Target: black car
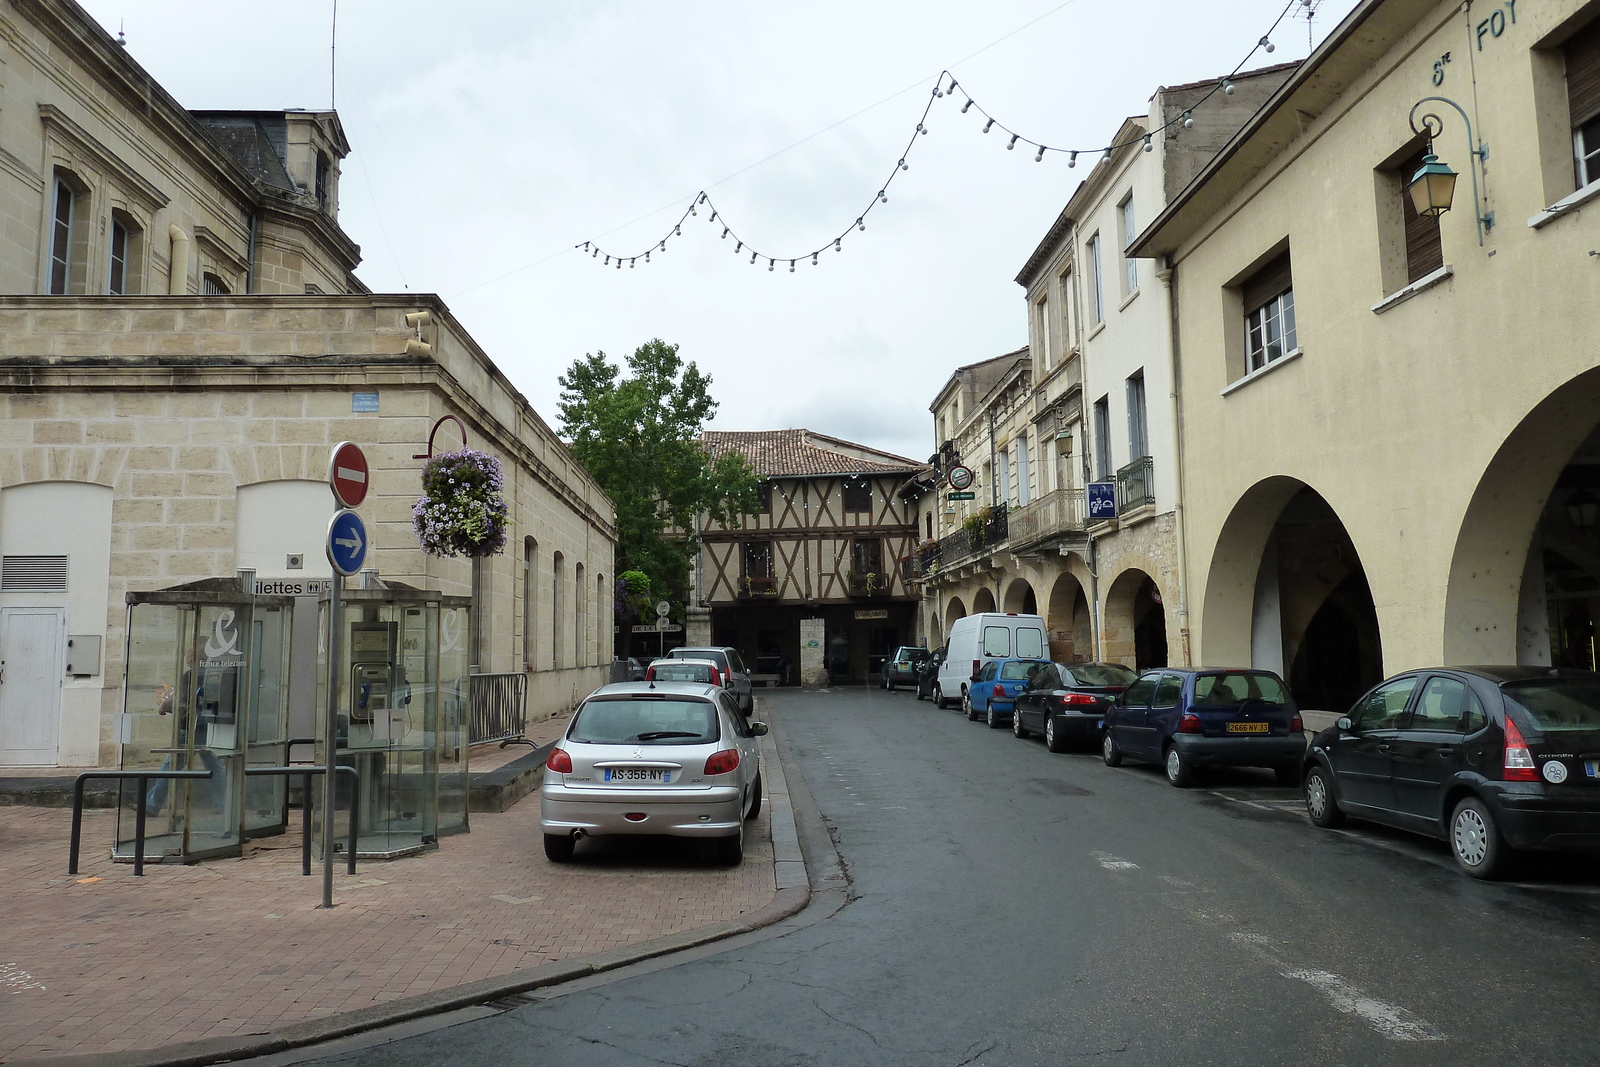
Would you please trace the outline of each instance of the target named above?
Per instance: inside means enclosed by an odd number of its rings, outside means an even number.
[[[884,689],[892,691],[898,685],[916,685],[919,680],[922,666],[929,656],[929,650],[920,646],[899,646],[891,658],[884,661],[882,673],[883,677],[882,685]]]
[[[932,696],[937,680],[939,669],[944,662],[947,655],[947,646],[942,646],[933,652],[920,666],[916,683],[916,699],[920,701]]]
[[[1485,666],[1413,670],[1386,680],[1363,696],[1345,717],[1313,738],[1306,760],[1304,790],[1308,812],[1315,825],[1330,828],[1353,816],[1447,840],[1457,864],[1469,875],[1485,879],[1504,872],[1515,850],[1600,851],[1600,675],[1588,671],[1528,666]]]
[[[1091,662],[1051,663],[1031,677],[1027,688],[1016,696],[1012,720],[1013,736],[1025,738],[1036,732],[1042,734],[1050,752],[1065,752],[1070,740],[1098,737],[1105,710],[1137,676],[1133,670],[1119,664]]]
[[[1188,668],[1154,669],[1139,676],[1106,711],[1101,755],[1108,766],[1119,766],[1125,756],[1161,764],[1170,783],[1180,788],[1192,785],[1198,768],[1217,766],[1252,766],[1273,768],[1281,785],[1298,783],[1307,745],[1300,714],[1280,677],[1270,671],[1251,669]]]

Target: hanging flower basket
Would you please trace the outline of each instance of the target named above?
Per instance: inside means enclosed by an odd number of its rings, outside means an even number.
[[[503,480],[500,462],[488,454],[465,447],[459,451],[440,454],[429,461],[421,473],[424,495],[413,507],[413,523],[423,552],[441,557],[486,557],[502,552],[507,538],[507,508],[502,494]]]

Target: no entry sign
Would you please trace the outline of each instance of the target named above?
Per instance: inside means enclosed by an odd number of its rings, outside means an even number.
[[[350,442],[343,442],[335,446],[330,460],[329,481],[335,497],[343,508],[357,508],[367,495],[369,484],[369,468],[364,454],[359,446]]]

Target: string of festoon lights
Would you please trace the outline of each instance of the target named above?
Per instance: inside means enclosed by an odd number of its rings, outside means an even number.
[[[735,255],[748,253],[753,266],[764,260],[770,272],[782,261],[792,273],[800,262],[818,266],[825,252],[842,252],[844,239],[854,232],[864,232],[870,211],[888,202],[887,194],[894,180],[909,168],[909,160],[920,138],[929,133],[928,120],[938,101],[964,99],[958,111],[963,115],[975,112],[984,121],[980,132],[987,134],[999,129],[1009,151],[1021,146],[1034,151],[1034,163],[1042,162],[1047,154],[1065,155],[1069,169],[1076,167],[1080,155],[1108,162],[1117,149],[1139,144],[1146,153],[1153,149],[1153,137],[1175,126],[1194,127],[1194,111],[1218,93],[1231,96],[1236,90],[1231,80],[1260,52],[1271,53],[1276,49],[1270,37],[1296,7],[1314,9],[1321,0],[1291,0],[1243,59],[1189,108],[1166,123],[1129,140],[1092,148],[1067,148],[1048,145],[1017,132],[982,107],[948,70],[941,71],[913,133],[885,181],[853,222],[827,244],[796,256],[771,255],[755,248],[737,234],[706,191],[700,190],[668,232],[645,251],[624,256],[604,250],[597,242],[587,241],[573,247],[586,251],[605,266],[634,268],[638,263],[650,264],[652,255],[666,252],[669,241],[682,236],[684,224],[704,212],[707,223],[721,226],[720,240],[732,240]]]

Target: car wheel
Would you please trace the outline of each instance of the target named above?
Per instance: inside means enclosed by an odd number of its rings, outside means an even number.
[[[939,685],[935,684],[932,691],[932,699],[937,709],[944,710],[947,708],[948,704]]]
[[[1293,765],[1286,765],[1273,768],[1278,786],[1298,786],[1300,782],[1300,772],[1298,767]]]
[[[970,696],[970,692],[964,689],[962,693],[961,702],[961,708],[966,717],[970,721],[978,721],[979,717],[972,707]]]
[[[1123,756],[1108,729],[1103,736],[1101,749],[1103,762],[1109,767],[1117,767],[1122,764]]]
[[[575,846],[575,840],[572,836],[564,834],[544,834],[544,848],[548,861],[562,863],[570,861],[573,855]]]
[[[1192,765],[1176,745],[1170,745],[1167,750],[1164,763],[1167,778],[1170,784],[1179,788],[1187,788],[1193,784],[1194,772]]]
[[[886,676],[882,687],[887,691],[894,691],[895,687],[894,683]]]
[[[1030,736],[1030,732],[1023,724],[1023,718],[1018,708],[1014,706],[1012,714],[1012,730],[1013,736],[1019,739],[1026,739]]]
[[[763,797],[763,783],[759,772],[754,780],[752,787],[753,799],[750,807],[745,816],[746,819],[755,819],[760,813]]]
[[[1306,774],[1303,787],[1308,815],[1315,826],[1332,829],[1342,825],[1345,820],[1344,814],[1338,807],[1327,771],[1319,765],[1311,768]]]
[[[991,729],[1001,729],[1005,724],[997,714],[991,705],[986,711],[984,718],[987,726]]]
[[[742,821],[738,831],[734,836],[716,839],[716,855],[718,862],[730,866],[738,865],[743,859],[744,826]]]
[[[1046,747],[1053,753],[1060,753],[1066,750],[1065,738],[1061,735],[1056,726],[1055,717],[1047,714],[1045,718],[1045,731],[1044,735]]]
[[[1467,797],[1458,804],[1452,816],[1450,826],[1450,842],[1452,854],[1463,871],[1473,877],[1483,879],[1494,878],[1504,872],[1511,851],[1504,841],[1488,807],[1478,797]]]

